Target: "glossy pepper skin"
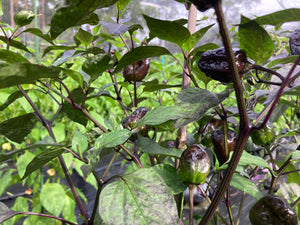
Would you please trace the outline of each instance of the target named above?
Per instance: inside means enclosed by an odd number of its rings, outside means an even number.
[[[233,81],[233,76],[229,68],[229,64],[227,58],[226,53],[224,48],[217,48],[219,49],[209,50],[204,53],[203,54],[198,63],[198,67],[199,67],[201,71],[205,73],[205,75],[213,79],[224,83],[228,83]],[[245,66],[247,62],[247,57],[245,52],[239,49],[233,49],[234,54],[237,67],[240,74],[240,76],[242,76]]]
[[[212,140],[214,148],[214,151],[217,157],[220,164],[221,165],[227,161],[229,157],[229,153],[234,150],[234,149],[236,145],[237,137],[235,132],[231,130],[228,129],[227,132],[227,147],[228,152],[226,152],[225,145],[225,137],[223,129],[215,129],[212,135]]]
[[[297,215],[293,209],[288,205],[286,201],[279,197],[275,196],[265,196],[258,201],[254,205],[250,210],[249,214],[249,218],[251,222],[252,225],[296,225],[298,224]]]
[[[150,65],[150,59],[145,59],[135,63],[124,68],[123,73],[123,75],[126,81],[135,81],[139,82],[143,80],[148,73]]]
[[[190,2],[194,4],[199,11],[203,12],[211,8],[213,8],[213,5],[217,3],[220,0],[189,0]]]
[[[178,173],[183,182],[187,183],[188,184],[194,184],[196,185],[204,183],[208,174],[210,170],[210,160],[208,155],[206,152],[200,145],[195,144],[190,146],[185,150],[184,150],[181,156],[179,164]]]
[[[150,110],[148,108],[144,107],[139,107],[129,116],[124,119],[122,123],[124,128],[126,128],[130,130],[135,129],[134,131],[137,132],[141,132],[141,133],[144,137],[148,133],[149,127],[148,125],[143,125],[139,127],[135,128],[134,127],[138,120],[139,120],[146,115],[145,114]]]
[[[251,137],[253,142],[258,145],[265,146],[266,146],[272,143],[274,139],[275,135],[275,134],[272,127],[268,125],[266,125],[266,126],[259,130],[256,130],[256,129],[251,132]]]
[[[290,37],[289,41],[290,49],[292,55],[300,55],[300,29],[296,29],[292,34]]]

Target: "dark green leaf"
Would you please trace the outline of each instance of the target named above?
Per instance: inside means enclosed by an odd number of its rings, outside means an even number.
[[[271,68],[278,64],[281,64],[294,63],[297,59],[300,56],[296,55],[291,55],[293,56],[288,56],[284,58],[281,58],[273,60],[267,64],[267,67]],[[277,65],[279,66],[281,65]]]
[[[300,185],[300,173],[298,172],[292,172],[287,175],[288,179],[287,180],[288,183],[295,183],[299,185]],[[297,171],[296,167],[292,164],[289,164],[285,169],[283,172],[286,172]],[[275,160],[276,165],[280,168],[285,162],[279,161],[280,160]]]
[[[92,34],[80,28],[76,34],[75,36],[83,45],[88,46],[92,42],[94,37],[93,36]]]
[[[185,191],[187,187],[182,181],[178,174],[177,175],[177,170],[172,166],[165,164],[158,164],[160,165],[153,166],[152,169],[155,170],[158,175],[164,180],[164,182],[170,190],[174,195],[181,193]]]
[[[266,168],[270,170],[268,171],[272,171],[272,170],[269,164],[262,158],[258,156],[255,156],[251,154],[244,151],[239,162],[239,165],[242,166],[252,165],[257,166],[261,168]]]
[[[197,47],[194,49],[193,50],[190,54],[192,56],[197,55],[201,56],[205,51],[210,50],[216,49],[220,47],[219,46],[213,43],[209,43],[205,44],[201,46]]]
[[[17,212],[12,210],[4,204],[5,203],[0,202],[0,223],[2,223],[10,218],[11,218],[19,214],[21,213],[19,212]]]
[[[102,219],[108,224],[129,225],[127,224],[136,225],[161,224],[173,224],[179,224],[179,220],[175,201],[172,193],[161,176],[161,173],[157,173],[155,169],[151,168],[144,168],[136,171],[130,174],[122,176],[120,180],[111,183],[106,186],[101,193],[99,201],[99,212]]]
[[[26,168],[26,171],[24,175],[21,179],[22,180],[28,176],[34,171],[41,168],[42,167],[47,163],[53,159],[57,157],[62,154],[65,150],[62,148],[50,148],[43,151],[43,152],[35,156],[33,160],[30,162]]]
[[[0,111],[2,111],[16,100],[19,98],[23,97],[23,94],[19,91],[15,91],[17,92],[12,93],[7,99],[0,107]]]
[[[44,34],[40,29],[36,28],[29,28],[24,31],[23,32],[31,33],[32,34],[39,37],[48,42],[52,44],[53,44],[53,43],[49,34]]]
[[[34,83],[37,79],[44,78],[58,78],[61,69],[57,67],[48,67],[40,65],[27,63],[14,63],[16,64],[11,64],[7,66],[0,68],[0,89],[2,88],[6,88],[11,86],[15,86],[19,84],[27,84]]]
[[[31,54],[32,54],[24,44],[18,41],[14,40],[10,40],[9,44],[13,47],[27,52]],[[5,37],[4,36],[0,36],[0,40],[6,43],[7,43],[7,41]]]
[[[74,70],[63,68],[60,69],[74,80],[81,86],[83,85],[84,78],[83,75],[78,72]]]
[[[167,89],[172,88],[181,87],[181,85],[172,85],[160,84],[159,85],[158,80],[154,80],[149,82],[144,82],[142,85],[146,86],[143,88],[143,92],[152,92],[163,89]]]
[[[186,42],[184,42],[183,47],[185,50],[189,51],[195,47],[195,46],[201,39],[212,26],[214,26],[214,24],[212,24],[207,26],[203,28],[202,28],[196,32],[192,34]]]
[[[164,123],[170,120],[176,120],[182,118],[188,118],[189,116],[188,114],[179,111],[176,106],[160,106],[148,112],[147,112],[145,116],[136,122],[135,127],[137,127],[143,125],[159,125]]]
[[[105,133],[98,138],[97,139],[95,143],[95,147],[96,149],[105,148],[115,147],[116,146],[124,143],[131,135],[132,134],[131,131],[130,131],[126,129],[122,129],[124,130],[120,130],[109,132],[110,133]]]
[[[254,60],[257,64],[261,64],[267,60],[272,56],[274,49],[273,41],[265,29],[258,24],[258,23],[254,21],[250,21],[250,22],[244,24],[240,24],[239,27],[238,37],[239,37],[240,48],[246,52],[247,56]]]
[[[99,54],[89,58],[83,63],[82,68],[83,71],[91,76],[91,81],[93,81],[99,77],[104,72],[105,72],[112,67],[115,63],[115,58],[113,55],[107,54]]]
[[[180,158],[182,151],[178,149],[174,148],[165,148],[161,146],[156,142],[152,140],[149,138],[139,135],[138,138],[138,145],[141,151],[147,153],[151,155],[164,155],[173,157]]]
[[[130,2],[130,0],[121,0],[117,1],[115,5],[116,5],[116,7],[118,10],[119,11],[123,10]]]
[[[94,13],[92,13],[95,9],[99,9],[113,5],[118,0],[86,0],[84,1],[78,1],[71,6],[57,9],[51,20],[50,34],[52,39],[56,39],[59,35],[67,29],[71,27],[78,26],[85,24],[96,25],[98,24],[99,20],[98,16]]]
[[[62,50],[66,51],[67,50],[73,50],[73,49],[77,47],[75,46],[67,46],[57,45],[55,46],[49,46],[45,49],[42,57],[43,57],[48,53],[51,51]]]
[[[37,122],[38,122],[38,118],[32,113],[31,113],[12,118],[5,121],[0,124],[0,134],[3,135],[9,139],[18,143],[22,143],[24,139],[31,131],[34,127]]]
[[[263,25],[274,25],[274,26],[288,22],[296,21],[300,21],[300,8],[289,8],[291,9],[287,9],[262,16],[256,18],[255,21],[260,24]]]
[[[163,55],[172,55],[166,48],[158,46],[143,46],[135,48],[127,53],[122,57],[118,63],[117,67],[115,68],[114,73],[116,73],[120,71],[127,66],[132,64],[143,59],[154,57],[157,57]]]
[[[5,49],[0,49],[0,60],[4,61],[11,64],[12,63],[29,62],[26,58],[19,54]]]
[[[181,112],[189,116],[184,117],[180,119],[177,123],[177,128],[187,124],[198,120],[205,114],[207,110],[218,105],[225,99],[229,96],[229,91],[227,90],[221,93],[216,93],[210,92],[204,89],[196,88],[188,88],[181,91],[178,95],[176,101],[176,106],[177,111]]]
[[[144,15],[143,15],[146,21],[148,27],[150,31],[150,34],[160,39],[168,41],[176,44],[180,46],[190,37],[190,33],[187,28],[186,28],[175,21],[166,21],[157,19]]]
[[[255,183],[253,183],[248,179],[236,173],[234,173],[232,179],[230,183],[231,186],[236,188],[247,193],[252,196],[257,200],[258,200],[263,196],[261,192],[259,190]]]
[[[88,121],[88,119],[82,111],[74,108],[72,104],[66,102],[63,106],[61,112],[65,113],[67,117],[71,120],[75,122],[84,125],[82,126],[86,126]]]

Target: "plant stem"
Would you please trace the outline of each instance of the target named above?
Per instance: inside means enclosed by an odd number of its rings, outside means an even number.
[[[32,215],[46,217],[61,221],[61,222],[72,225],[76,225],[76,224],[69,221],[65,220],[61,218],[46,214],[39,213],[29,212],[21,212],[18,214],[28,215]]]
[[[249,121],[248,120],[245,104],[243,96],[242,88],[239,75],[231,45],[230,39],[228,33],[222,8],[222,2],[223,1],[219,0],[214,6],[218,21],[223,42],[225,48],[230,69],[233,74],[233,83],[239,111],[240,119],[239,135],[237,141],[232,158],[230,162],[226,173],[224,178],[220,184],[217,191],[215,196],[211,204],[207,210],[199,225],[208,224],[216,209],[223,197],[225,192],[228,188],[230,181],[236,168],[245,146],[250,135]]]
[[[67,168],[64,160],[61,154],[60,156],[59,154],[58,158],[66,178],[74,197],[77,205],[81,213],[84,217],[87,221],[89,217],[85,209],[81,200],[74,184]],[[47,130],[52,139],[57,143],[55,136],[52,129],[51,124],[42,114],[30,98],[27,93],[22,87],[21,85],[17,85],[20,91],[31,106],[34,110],[36,114],[36,115],[40,120],[42,124]]]
[[[189,217],[189,225],[193,225],[193,211],[194,207],[192,206],[194,206],[193,197],[194,196],[193,193],[196,186],[192,184],[190,184],[189,187],[189,210],[190,208]]]

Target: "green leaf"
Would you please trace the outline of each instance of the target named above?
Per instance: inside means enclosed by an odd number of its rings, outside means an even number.
[[[293,63],[296,61],[299,56],[297,55],[291,55],[293,56],[288,56],[286,57],[273,60],[267,64],[267,67],[271,68],[278,64],[282,64]],[[281,68],[281,65],[277,65],[280,66]]]
[[[6,108],[16,100],[19,98],[23,97],[23,94],[19,91],[15,91],[17,92],[12,93],[7,99],[0,107],[0,111],[2,111]]]
[[[291,9],[287,9],[262,16],[255,18],[257,19],[253,20],[261,25],[272,25],[274,26],[282,24],[288,22],[296,21],[300,21],[300,8],[289,8]]]
[[[9,42],[10,46],[11,46],[18,49],[28,52],[28,53],[32,54],[24,44],[18,41],[14,40],[10,40]],[[7,45],[7,41],[6,37],[2,36],[0,36],[0,40],[6,43]]]
[[[180,158],[182,151],[178,149],[174,148],[165,148],[161,146],[156,142],[152,140],[149,138],[139,135],[138,138],[138,145],[141,151],[147,153],[151,155],[164,155],[173,157]]]
[[[132,134],[131,131],[130,131],[126,129],[122,129],[122,130],[113,131],[111,132],[102,134],[99,138],[96,139],[95,146],[96,149],[105,148],[115,147],[116,146],[124,143],[131,135]]]
[[[0,89],[18,85],[19,84],[28,84],[33,83],[37,80],[41,78],[58,78],[59,74],[61,70],[59,67],[48,67],[40,65],[28,63],[16,63],[0,68]]]
[[[105,72],[112,67],[115,63],[115,57],[110,54],[99,54],[89,58],[83,63],[82,68],[83,71],[91,76],[91,81],[97,80],[96,79],[100,76],[101,76],[103,72]]]
[[[58,217],[59,215],[62,211],[65,204],[64,200],[66,196],[64,188],[60,184],[56,183],[46,183],[48,184],[44,184],[40,192],[40,199],[41,203],[45,209],[51,213],[55,216]]]
[[[102,190],[99,201],[99,212],[101,217],[107,224],[132,225],[164,224],[179,224],[179,221],[176,204],[172,193],[169,188],[165,183],[160,174],[158,174],[154,168],[144,168],[127,175],[120,176],[121,179],[109,184]]]
[[[43,152],[35,156],[33,160],[30,162],[26,168],[26,171],[24,175],[21,179],[22,180],[28,176],[34,171],[42,167],[47,163],[53,159],[57,157],[62,154],[65,150],[61,148],[50,148],[43,151]]]
[[[227,90],[221,93],[215,93],[208,91],[204,89],[197,88],[191,87],[193,88],[188,88],[181,91],[178,95],[176,101],[176,106],[177,111],[181,112],[187,115],[186,117],[182,118],[178,121],[176,126],[179,127],[198,120],[205,114],[207,110],[218,105],[225,99],[229,96],[229,91]]]
[[[300,175],[298,171],[297,173],[297,169],[293,164],[289,164],[284,170],[283,172],[288,172],[295,171],[291,173],[288,173],[287,176],[287,182],[290,183],[295,183],[299,185],[300,185]],[[276,165],[280,168],[285,162],[279,161],[280,160],[275,160]]]
[[[148,112],[147,112],[145,116],[139,120],[137,122],[134,127],[137,127],[143,125],[158,125],[166,122],[172,120],[176,120],[182,118],[187,118],[190,116],[189,115],[183,112],[178,111],[176,106],[160,106]]]
[[[26,169],[26,168],[31,161],[32,161],[35,156],[34,154],[29,151],[26,151],[25,153],[19,156],[18,155],[17,162],[17,168],[19,176],[19,177],[23,177],[25,173]]]
[[[116,5],[116,7],[118,10],[119,11],[123,10],[130,2],[130,0],[118,0],[115,5]]]
[[[18,143],[22,143],[24,139],[31,131],[34,127],[37,122],[38,122],[38,118],[32,113],[31,113],[12,118],[5,121],[0,124],[0,134],[3,135],[9,139]]]
[[[212,26],[214,26],[214,24],[212,24],[207,26],[203,28],[202,28],[196,32],[194,33],[184,42],[183,47],[185,50],[189,51],[195,47],[195,46],[201,39]]]
[[[160,39],[168,41],[176,44],[180,46],[181,47],[184,42],[190,37],[190,33],[187,28],[183,26],[176,21],[166,21],[157,19],[144,15],[143,16],[144,18],[150,31],[150,35],[152,35],[159,38]]]
[[[84,78],[83,75],[78,72],[74,70],[65,68],[61,68],[61,70],[69,76],[81,86],[83,85]]]
[[[44,34],[40,29],[36,28],[29,28],[23,31],[24,32],[30,33],[32,34],[39,37],[48,42],[51,44],[53,44],[53,43],[49,34]]]
[[[80,28],[76,34],[75,36],[83,45],[87,46],[92,42],[94,38],[92,34]]]
[[[236,173],[234,173],[232,179],[230,183],[231,186],[247,193],[252,196],[257,200],[264,196],[262,194],[259,190],[257,186],[248,179]]]
[[[19,214],[21,213],[19,212],[17,212],[12,210],[4,204],[5,203],[0,202],[0,223],[2,223],[10,218],[11,218]]]
[[[81,133],[77,130],[76,130],[73,136],[72,143],[72,149],[77,153],[82,153],[87,150],[88,146],[88,142],[86,137]]]
[[[153,92],[158,90],[165,89],[181,87],[181,85],[172,85],[160,84],[159,85],[158,80],[151,80],[153,81],[145,82],[141,85],[146,86],[143,88],[143,92]]]
[[[255,21],[251,21],[249,22],[244,24],[240,24],[239,27],[238,37],[239,39],[240,48],[246,52],[247,56],[254,60],[257,64],[260,64],[268,60],[272,55],[274,51],[274,47],[273,42],[267,31],[256,22]]]
[[[118,0],[86,0],[84,1],[78,1],[71,6],[60,8],[56,10],[54,15],[52,16],[50,30],[50,34],[52,39],[56,39],[59,35],[67,29],[71,27],[78,26],[85,24],[96,25],[98,24],[99,20],[98,16],[93,12],[94,10],[110,6],[114,4]]]
[[[124,33],[130,29],[130,26],[118,23],[114,23],[102,21],[99,23],[104,26],[108,30],[109,34],[116,36],[117,36]]]
[[[120,71],[127,66],[133,64],[138,61],[149,58],[153,57],[157,57],[163,55],[172,55],[166,48],[158,46],[142,46],[135,48],[128,52],[122,57],[118,63],[118,64],[113,73],[116,73]]]
[[[243,166],[252,165],[257,166],[261,168],[266,168],[270,171],[273,171],[269,164],[262,158],[258,156],[251,155],[251,154],[245,151],[242,154],[241,158],[238,165]]]
[[[11,64],[12,63],[24,62],[28,62],[29,64],[29,61],[24,57],[18,53],[13,52],[5,49],[0,49],[0,60],[4,61]]]
[[[77,47],[75,46],[69,46],[57,45],[55,46],[49,46],[45,49],[43,54],[42,57],[43,57],[48,53],[51,51],[56,50],[54,51],[59,50],[64,50],[64,51],[69,50],[73,50],[73,49]]]
[[[293,160],[297,159],[298,161],[300,158],[300,150],[297,150],[293,152],[292,157]]]
[[[211,50],[219,48],[219,46],[213,43],[208,43],[206,44],[205,44],[195,48],[189,55],[192,56],[196,55],[200,55],[199,57],[199,59],[202,54],[203,53],[208,50]]]
[[[0,196],[2,196],[2,195],[7,188],[11,185],[12,175],[14,171],[13,170],[9,170],[3,174],[1,174],[0,181],[1,185],[0,186]]]
[[[0,0],[0,18],[3,14],[2,3],[2,0]]]

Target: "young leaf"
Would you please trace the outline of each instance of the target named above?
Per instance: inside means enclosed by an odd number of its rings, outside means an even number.
[[[231,186],[236,188],[247,193],[252,196],[257,200],[258,200],[263,196],[261,192],[259,190],[257,186],[248,179],[236,173],[234,173],[232,179],[230,183]]]
[[[82,153],[87,150],[88,146],[88,142],[86,137],[81,133],[77,130],[76,130],[73,137],[72,142],[72,149],[77,153],[81,152]]]
[[[164,224],[179,224],[178,214],[175,201],[172,193],[165,183],[160,174],[159,174],[152,168],[147,168],[145,169],[141,169],[127,175],[121,176],[119,180],[109,184],[102,190],[99,201],[99,212],[102,219],[108,224],[129,225],[127,224],[135,225],[162,224],[162,220]]]
[[[147,153],[151,155],[164,155],[173,157],[180,158],[182,151],[178,149],[174,148],[165,148],[161,146],[156,142],[149,138],[139,135],[138,138],[138,145],[141,151]]]
[[[66,196],[64,188],[59,184],[57,183],[46,183],[48,184],[44,184],[40,192],[40,200],[44,208],[55,216],[57,216],[57,218],[62,211],[65,204],[64,199],[65,201]]]
[[[111,132],[102,134],[96,141],[95,143],[95,147],[96,149],[105,148],[115,147],[116,146],[124,143],[131,135],[132,134],[131,131],[127,130],[128,129],[124,129],[122,130],[113,131]]]
[[[33,83],[37,80],[41,78],[58,78],[58,76],[61,70],[59,67],[47,67],[40,65],[28,63],[16,63],[0,68],[0,89],[18,85],[19,84],[28,84]]]
[[[113,73],[116,73],[120,71],[127,66],[135,63],[136,62],[147,58],[156,57],[163,55],[172,55],[166,48],[158,46],[142,46],[135,48],[128,52],[121,58],[116,67]]]
[[[0,223],[2,223],[10,218],[11,218],[19,214],[21,213],[19,212],[17,212],[12,210],[4,204],[5,203],[0,202]]]
[[[42,167],[47,163],[58,156],[62,154],[65,150],[61,148],[50,148],[43,151],[43,152],[35,156],[33,160],[30,162],[26,168],[26,171],[24,175],[21,179],[22,180],[28,176],[34,171]]]
[[[180,24],[176,21],[166,21],[157,19],[144,15],[143,16],[144,18],[150,31],[150,34],[160,39],[168,41],[176,44],[180,46],[181,47],[184,42],[190,37],[190,33],[187,28],[186,28]]]
[[[38,122],[38,118],[32,113],[31,113],[12,118],[5,121],[0,124],[0,134],[3,135],[9,139],[18,143],[22,143],[24,139],[31,131],[34,127],[37,122]]]
[[[247,56],[254,60],[257,64],[261,64],[267,60],[272,56],[274,49],[273,41],[265,29],[258,24],[258,23],[254,21],[251,21],[246,23],[242,24],[239,25],[239,30],[238,35],[240,47],[246,52]]]
[[[214,24],[212,24],[207,26],[203,28],[202,28],[196,32],[192,34],[186,42],[184,42],[183,47],[185,50],[189,51],[195,47],[195,46],[201,39],[212,26],[214,26]]]

